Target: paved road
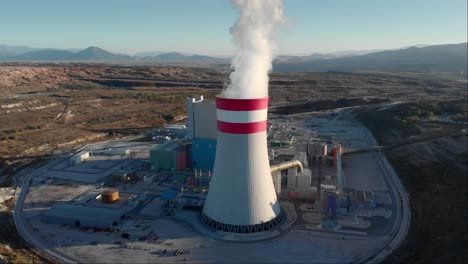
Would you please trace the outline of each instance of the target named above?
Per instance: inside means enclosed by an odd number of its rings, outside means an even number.
[[[21,184],[21,190],[20,194],[17,198],[17,201],[13,213],[13,219],[16,226],[18,232],[28,244],[40,250],[62,262],[67,263],[81,263],[83,262],[60,251],[54,248],[49,245],[44,241],[36,236],[35,235],[28,224],[26,223],[22,215],[24,202],[29,191],[29,187],[32,176],[30,173],[29,175],[24,177]]]
[[[408,232],[411,219],[411,214],[409,200],[408,196],[397,175],[383,153],[379,150],[376,155],[379,165],[383,170],[384,174],[384,179],[389,187],[393,201],[394,208],[393,209],[396,213],[396,218],[390,235],[391,239],[389,241],[382,249],[378,250],[371,256],[360,262],[373,263],[381,262],[398,248],[404,240]],[[363,128],[373,145],[377,145],[377,143],[368,129],[363,127]]]

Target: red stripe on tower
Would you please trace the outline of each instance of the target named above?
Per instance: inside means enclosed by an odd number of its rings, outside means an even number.
[[[218,131],[226,133],[235,134],[248,134],[262,132],[262,131],[266,131],[267,125],[266,119],[265,121],[248,123],[232,123],[220,121],[217,121],[217,123]]]
[[[218,109],[232,111],[248,111],[259,110],[268,108],[268,103],[269,97],[253,99],[233,99],[217,97],[216,100],[216,108]]]
[[[233,99],[217,97],[216,99],[217,115],[217,123],[218,131],[225,133],[236,134],[251,134],[266,131],[267,127],[267,120],[268,97],[264,98],[250,99]]]

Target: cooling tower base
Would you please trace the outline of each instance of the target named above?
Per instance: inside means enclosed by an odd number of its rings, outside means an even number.
[[[256,232],[267,231],[273,228],[279,224],[282,220],[282,212],[275,218],[267,222],[253,225],[238,225],[228,224],[222,223],[212,219],[202,212],[202,220],[205,224],[211,228],[222,231],[226,232],[239,233],[252,233]]]

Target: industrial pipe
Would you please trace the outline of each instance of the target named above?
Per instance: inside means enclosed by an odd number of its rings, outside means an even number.
[[[292,160],[290,161],[284,162],[277,164],[271,165],[270,167],[271,173],[277,172],[283,170],[294,167],[298,167],[300,172],[303,173],[304,171],[302,163],[298,160]]]

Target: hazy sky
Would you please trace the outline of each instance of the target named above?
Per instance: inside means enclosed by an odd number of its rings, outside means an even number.
[[[0,44],[58,48],[84,48],[90,46],[98,46],[114,52],[133,53],[143,51],[175,51],[219,55],[229,55],[233,49],[229,28],[236,19],[237,12],[228,0],[75,0],[71,1],[61,0],[8,0],[0,2]],[[345,50],[355,50],[393,48],[417,44],[429,44],[458,43],[467,41],[467,0],[293,0],[284,0],[285,12],[290,21],[279,31],[278,38],[281,54],[296,54]]]

